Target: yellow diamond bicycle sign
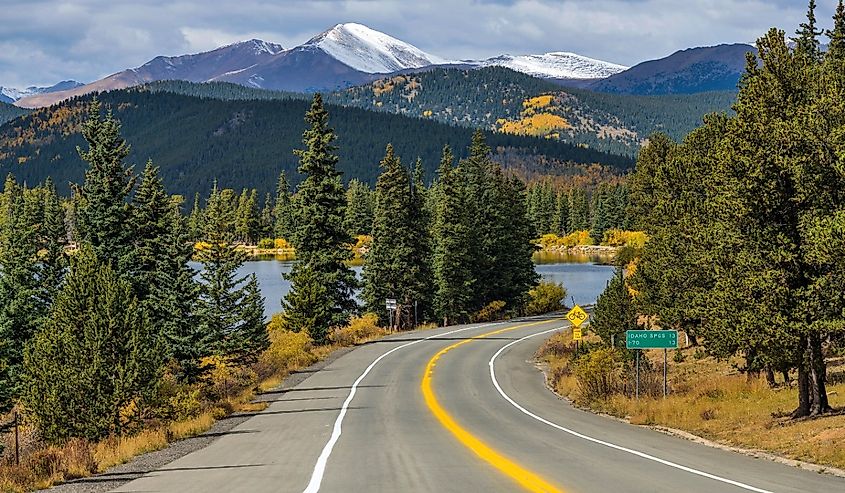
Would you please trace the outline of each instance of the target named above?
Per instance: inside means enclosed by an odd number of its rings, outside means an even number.
[[[588,315],[580,306],[576,304],[566,315],[566,319],[570,321],[573,326],[578,327],[582,324],[588,319]]]

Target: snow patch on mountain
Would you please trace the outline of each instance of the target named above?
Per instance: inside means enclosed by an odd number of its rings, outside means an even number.
[[[318,48],[343,63],[356,70],[367,73],[388,73],[406,69],[426,67],[432,65],[455,63],[425,52],[410,44],[356,23],[339,24],[309,40],[304,46],[312,46]]]
[[[0,86],[0,101],[8,103],[12,103],[26,97],[34,95],[59,91],[81,86],[84,84],[71,80],[60,82],[52,86],[46,87],[41,87],[31,86],[24,89],[20,89],[11,87],[4,87]]]
[[[500,66],[541,78],[570,79],[592,79],[605,78],[628,69],[628,67],[567,52],[551,52],[540,55],[523,55],[519,56],[503,55],[480,61],[466,61],[465,63],[482,67],[493,66]]]

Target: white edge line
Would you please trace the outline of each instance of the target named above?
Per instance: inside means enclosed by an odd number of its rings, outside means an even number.
[[[656,457],[645,453],[591,437],[554,423],[530,412],[516,402],[505,393],[499,384],[495,376],[494,365],[496,358],[508,348],[527,339],[540,335],[560,330],[561,327],[529,335],[507,344],[501,348],[493,355],[488,364],[492,381],[499,394],[513,406],[524,414],[552,427],[582,439],[621,451],[677,469],[738,487],[743,489],[760,493],[774,493],[772,492],[733,480],[725,478]]]
[[[320,488],[327,464],[329,458],[335,445],[341,436],[342,430],[342,422],[347,412],[348,408],[356,393],[358,386],[371,370],[384,358],[396,351],[427,340],[433,339],[468,330],[482,328],[500,324],[507,322],[499,322],[490,324],[476,325],[433,335],[406,343],[396,347],[384,353],[374,360],[354,382],[341,408],[340,412],[335,421],[331,436],[318,458],[312,473],[311,478],[303,493],[317,493]],[[383,341],[389,343],[389,339]]]

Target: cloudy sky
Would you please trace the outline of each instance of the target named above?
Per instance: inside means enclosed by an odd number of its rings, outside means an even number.
[[[229,0],[0,0],[0,86],[50,85],[65,78],[89,82],[126,68],[138,66],[157,55],[176,55],[207,50],[239,40],[259,38],[292,47],[335,24],[345,22],[359,22],[399,38],[441,57],[456,59],[489,57],[504,53],[518,54],[568,51],[627,65],[664,56],[682,48],[730,42],[751,42],[773,25],[792,32],[806,13],[806,0]],[[818,16],[826,27],[837,0],[819,0]]]

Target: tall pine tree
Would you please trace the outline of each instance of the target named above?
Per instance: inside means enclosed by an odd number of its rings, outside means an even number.
[[[294,151],[300,161],[298,171],[306,177],[298,186],[295,227],[291,235],[298,261],[290,274],[291,290],[284,302],[287,327],[296,331],[307,330],[317,343],[325,342],[330,329],[345,325],[356,306],[351,294],[357,285],[355,274],[345,263],[354,255],[351,250],[352,238],[343,227],[346,204],[346,196],[337,167],[338,159],[334,142],[336,136],[328,124],[328,114],[322,104],[322,96],[317,93],[305,118],[309,126],[302,136],[305,149]],[[320,299],[311,299],[315,293],[320,294]],[[321,284],[320,288],[311,286],[312,282]]]

